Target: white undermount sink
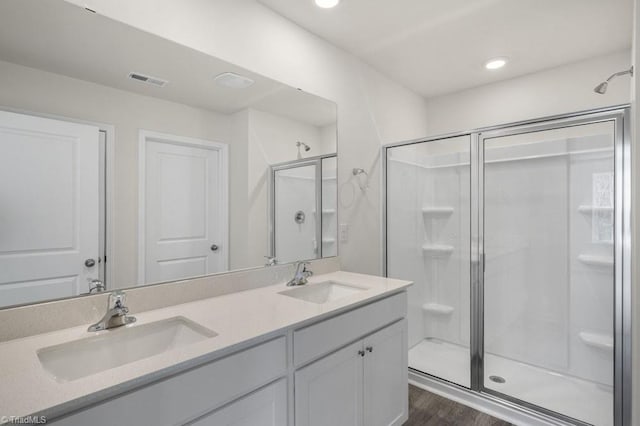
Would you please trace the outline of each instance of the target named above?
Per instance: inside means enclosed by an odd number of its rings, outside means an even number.
[[[279,294],[303,300],[309,302],[320,304],[330,302],[347,297],[368,289],[333,281],[326,281],[324,282],[307,284],[296,288],[279,292]]]
[[[52,375],[60,382],[67,382],[149,357],[174,349],[217,336],[217,333],[183,317],[173,317],[168,319],[140,325],[122,327],[102,332],[93,336],[53,346],[43,348],[37,351],[38,358],[44,369]]]

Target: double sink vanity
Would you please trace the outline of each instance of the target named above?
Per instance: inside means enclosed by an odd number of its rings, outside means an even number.
[[[312,277],[307,284],[291,287],[280,283],[143,312],[129,312],[124,326],[93,332],[87,330],[88,324],[7,341],[0,345],[1,412],[17,416],[46,416],[50,423],[62,425],[111,425],[115,424],[158,425],[194,424],[201,425],[238,424],[263,425],[322,425],[333,424],[400,425],[407,419],[407,372],[406,289],[411,282],[337,271]],[[117,300],[127,304],[121,292]]]

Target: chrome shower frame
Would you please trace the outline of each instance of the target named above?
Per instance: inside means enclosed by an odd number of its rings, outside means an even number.
[[[614,180],[615,184],[614,249],[614,280],[615,284],[614,311],[614,426],[631,425],[631,320],[631,154],[630,105],[621,105],[612,107],[553,116],[530,120],[384,145],[381,152],[382,164],[382,257],[383,275],[388,277],[387,262],[388,197],[387,190],[388,150],[396,147],[470,135],[471,169],[471,280],[470,284],[471,336],[471,386],[468,388],[420,371],[409,368],[410,378],[433,389],[473,403],[485,404],[508,413],[513,413],[537,420],[542,424],[573,425],[588,425],[580,421],[485,387],[483,370],[484,354],[484,244],[484,140],[490,138],[608,121],[614,123]]]
[[[315,259],[321,259],[324,257],[322,251],[322,231],[323,227],[322,202],[322,184],[323,180],[322,161],[331,158],[337,158],[337,154],[334,153],[304,158],[271,165],[268,172],[268,201],[269,245],[269,256],[277,258],[276,252],[275,199],[275,176],[277,171],[285,170],[313,165],[316,166],[315,172],[316,186],[316,217],[315,231],[317,244],[317,254]],[[315,260],[313,259],[299,259],[302,260]]]

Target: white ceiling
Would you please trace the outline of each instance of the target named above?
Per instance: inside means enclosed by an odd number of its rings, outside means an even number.
[[[324,126],[336,122],[336,108],[334,103],[304,92],[223,61],[85,10],[60,0],[0,0],[0,60],[6,61],[120,89],[228,114],[250,107],[284,116],[316,126]],[[254,85],[246,89],[231,89],[218,86],[214,81],[214,76],[229,71],[247,76],[256,81]],[[141,73],[170,81],[165,87],[159,88],[128,79],[129,72]]]
[[[312,0],[257,0],[281,15],[336,45],[354,54],[394,80],[426,97],[435,96],[518,76],[629,48],[631,44],[633,7],[632,0],[344,0],[334,9],[319,9]],[[484,69],[485,60],[499,56],[506,56],[511,60],[506,68],[491,72]]]

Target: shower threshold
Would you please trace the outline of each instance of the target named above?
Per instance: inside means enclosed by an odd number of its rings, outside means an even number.
[[[488,353],[484,357],[484,379],[485,387],[490,389],[591,424],[607,426],[613,425],[613,387],[562,374]],[[469,388],[470,374],[469,348],[436,339],[424,339],[409,350],[409,367],[442,379],[464,386]],[[504,383],[490,379],[491,375],[503,379]]]

